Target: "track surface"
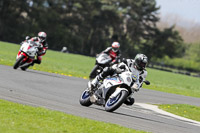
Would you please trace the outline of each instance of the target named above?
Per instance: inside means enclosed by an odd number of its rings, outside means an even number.
[[[81,93],[85,88],[88,80],[85,80],[80,78],[70,77],[37,71],[32,70],[22,71],[20,69],[14,70],[12,67],[0,65],[0,99],[3,99],[20,103],[35,106],[40,106],[55,110],[64,112],[78,116],[84,117],[95,120],[118,124],[126,127],[136,129],[157,133],[198,133],[200,129],[200,126],[181,120],[168,116],[160,114],[150,110],[141,107],[137,105],[129,106],[124,105],[114,112],[113,113],[109,113],[103,110],[103,108],[95,105],[88,107],[84,107],[79,104],[79,97]],[[140,91],[135,94],[136,103],[164,104],[188,104],[200,106],[200,98],[195,98],[165,93],[145,89],[141,89]]]

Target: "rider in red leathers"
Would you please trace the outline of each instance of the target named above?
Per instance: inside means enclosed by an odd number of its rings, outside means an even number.
[[[38,42],[42,45],[41,49],[40,47],[37,55],[37,59],[36,59],[29,65],[32,65],[33,67],[34,63],[41,64],[42,59],[42,55],[43,57],[45,55],[48,48],[48,45],[46,41],[47,35],[45,32],[39,32],[38,35],[38,37],[34,37],[30,38],[31,37],[27,36],[25,41],[31,40],[30,41]],[[18,54],[19,56],[21,53],[21,51],[19,51]]]
[[[118,42],[113,42],[111,46],[112,47],[109,47],[100,53],[104,53],[110,56],[112,60],[109,65],[112,65],[121,61],[118,60],[120,60],[121,54],[120,49],[119,51],[120,45]],[[89,78],[92,79],[96,76],[95,73],[96,73],[96,69],[94,68],[91,73],[90,72]]]
[[[121,54],[121,53],[119,49],[120,48],[120,44],[117,42],[113,42],[111,47],[109,47],[105,50],[102,52],[108,54],[112,59],[112,64],[115,64],[118,60],[119,58],[120,60]]]

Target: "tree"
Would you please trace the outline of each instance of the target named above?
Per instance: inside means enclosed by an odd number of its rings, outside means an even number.
[[[144,53],[151,58],[152,57],[161,57],[166,54],[172,57],[177,56],[181,56],[181,52],[183,49],[181,45],[182,41],[177,31],[174,31],[174,26],[161,31],[155,26],[159,19],[156,12],[160,9],[156,5],[155,0],[84,0],[86,1],[78,0],[26,0],[22,1],[12,0],[1,0],[0,3],[0,40],[18,43],[22,41],[26,35],[32,36],[36,36],[39,31],[45,31],[48,35],[47,39],[49,43],[49,48],[55,50],[61,50],[63,46],[68,47],[70,52],[92,56],[100,52],[111,45],[112,41],[119,41],[121,45],[122,55],[128,58],[133,58],[138,53]],[[168,50],[168,47],[176,49],[172,51]]]
[[[15,42],[19,43],[21,40],[23,35],[22,34],[24,31],[24,29],[26,33],[26,29],[28,29],[28,22],[26,18],[28,10],[28,3],[25,2],[27,1],[9,0],[1,0],[0,3],[0,39],[3,41]]]
[[[182,57],[184,53],[184,48],[183,41],[181,37],[177,31],[175,29],[174,31],[174,26],[167,28],[162,31],[158,29],[156,31],[155,37],[151,40],[143,43],[145,44],[141,47],[145,50],[144,52],[148,54],[150,58],[152,57],[161,58],[165,56],[166,55],[170,57],[170,58],[177,57]]]

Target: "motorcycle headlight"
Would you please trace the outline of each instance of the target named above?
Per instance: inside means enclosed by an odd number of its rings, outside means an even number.
[[[126,80],[129,82],[131,82],[131,78],[129,77],[128,76]]]

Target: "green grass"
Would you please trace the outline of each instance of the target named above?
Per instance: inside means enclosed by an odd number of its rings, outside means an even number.
[[[159,105],[159,108],[164,110],[168,112],[170,112],[177,115],[187,118],[198,121],[200,121],[200,107],[192,106],[193,105],[179,104],[175,104],[169,105],[171,104],[167,104],[165,105]]]
[[[144,85],[143,87],[149,89],[166,92],[169,93],[179,94],[182,95],[196,97],[200,97],[200,78],[188,76],[186,75],[177,74],[163,71],[151,69],[147,69],[148,71],[148,75],[147,80],[148,78],[151,82],[151,85],[147,86]]]
[[[33,107],[25,105],[9,102],[4,100],[0,100],[0,132],[3,133],[144,133],[144,131],[138,131],[120,126],[119,125],[101,122],[96,121],[71,115],[56,111],[52,111],[44,108],[38,107]]]
[[[34,67],[30,67],[30,69],[33,69],[43,71],[60,74],[63,75],[79,77],[87,79],[89,74],[93,67],[95,62],[95,58],[90,57],[81,55],[71,54],[62,53],[57,51],[48,50],[46,55],[44,56],[43,57],[42,64],[40,65],[34,65]],[[151,81],[151,85],[147,86],[145,85],[142,87],[149,89],[160,91],[177,94],[188,96],[196,97],[200,97],[200,78],[192,77],[184,75],[167,72],[153,69],[147,68],[148,74],[147,79]],[[20,47],[20,45],[12,44],[13,43],[0,42],[0,64],[8,65],[12,67],[15,62],[15,59],[17,54]]]

